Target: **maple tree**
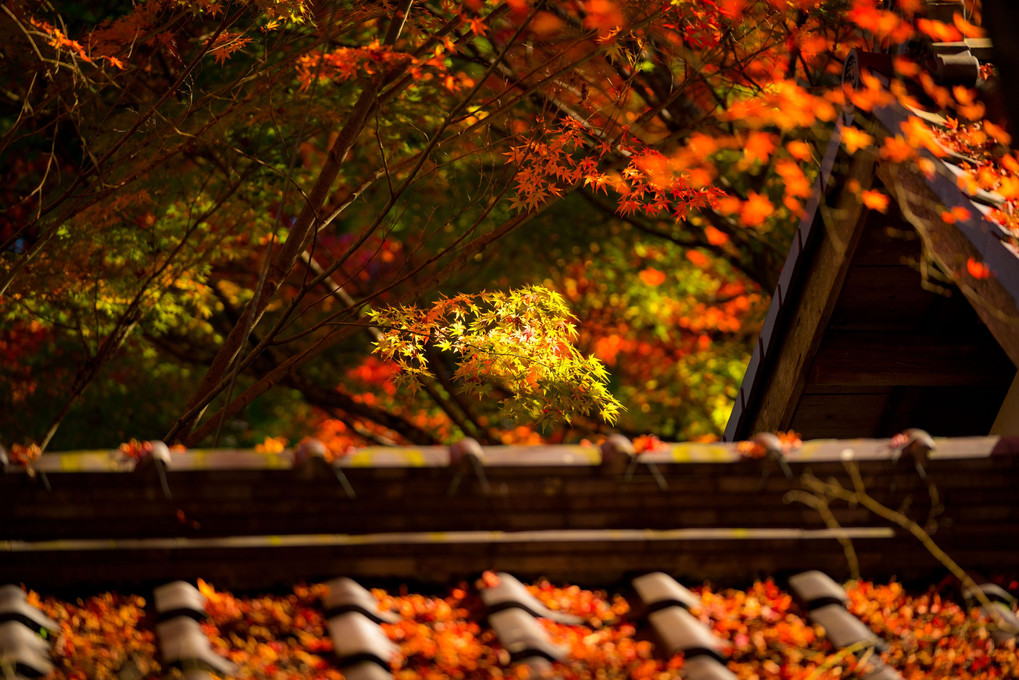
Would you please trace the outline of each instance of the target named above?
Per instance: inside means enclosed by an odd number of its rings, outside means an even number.
[[[139,4],[112,1],[86,11],[74,3],[10,0],[0,20],[7,70],[2,118],[5,214],[0,217],[0,346],[4,377],[14,387],[0,396],[5,438],[81,446],[96,437],[249,443],[271,436],[297,440],[311,428],[339,452],[359,442],[438,442],[466,434],[488,442],[530,439],[508,415],[540,421],[567,416],[579,437],[605,430],[604,417],[626,432],[691,438],[716,436],[722,428],[788,240],[811,192],[820,153],[846,96],[841,85],[842,61],[851,47],[873,48],[915,34],[978,30],[963,16],[952,26],[924,19],[914,1],[892,13],[864,0],[574,1],[353,2],[157,0]],[[1008,193],[1010,157],[993,145],[1008,133],[982,117],[970,91],[924,84],[928,96],[959,114],[958,138],[986,147],[972,181]],[[931,128],[911,124],[900,136],[853,128],[843,138],[846,149],[919,164],[918,149],[941,149]],[[523,292],[567,305],[543,355],[510,310]],[[866,82],[848,96],[859,110],[913,94]],[[490,305],[463,339],[453,338],[455,310]],[[427,336],[392,335],[413,319],[430,323]],[[860,200],[879,210],[885,197],[866,188]],[[412,376],[416,391],[396,389],[397,376]],[[974,262],[966,271],[976,278],[992,275]]]

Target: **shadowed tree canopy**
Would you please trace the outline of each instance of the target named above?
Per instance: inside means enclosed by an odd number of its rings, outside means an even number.
[[[142,3],[9,0],[0,15],[4,71],[0,113],[4,213],[0,217],[0,374],[10,387],[0,395],[0,431],[5,439],[55,447],[110,446],[133,436],[197,443],[237,444],[316,433],[337,451],[357,442],[438,442],[469,434],[485,442],[530,440],[538,423],[551,438],[592,436],[611,428],[685,438],[713,438],[723,427],[791,234],[812,190],[816,167],[843,100],[841,64],[850,48],[886,49],[920,29],[973,30],[971,7],[962,9],[959,28],[923,19],[920,1],[889,11],[859,0],[636,0],[317,2],[306,0],[151,0]],[[850,152],[882,143],[857,136]],[[909,138],[901,160],[923,141]]]

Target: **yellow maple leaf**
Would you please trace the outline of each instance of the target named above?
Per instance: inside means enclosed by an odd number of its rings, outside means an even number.
[[[875,139],[869,134],[855,127],[846,127],[842,132],[842,141],[849,153],[854,153],[860,149],[871,146]]]

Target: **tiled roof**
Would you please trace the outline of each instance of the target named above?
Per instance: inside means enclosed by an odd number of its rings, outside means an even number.
[[[234,677],[386,679],[515,677],[692,679],[706,680],[855,677],[870,680],[905,678],[1007,678],[1019,673],[1015,600],[997,585],[987,585],[987,592],[1001,592],[1008,604],[996,603],[997,618],[981,613],[978,602],[966,603],[933,590],[910,596],[897,584],[849,583],[845,588],[818,571],[791,577],[788,590],[768,581],[743,590],[719,590],[699,584],[691,591],[661,571],[636,578],[625,596],[541,582],[527,586],[509,574],[488,572],[472,587],[462,583],[432,595],[365,589],[347,578],[324,586],[296,586],[286,595],[244,597],[182,582],[165,584],[147,602],[138,595],[84,597],[74,602],[17,590],[40,617],[51,616],[47,636],[36,633],[43,628],[17,620],[0,622],[0,664],[8,663],[19,677],[182,677],[202,679],[225,675]],[[499,590],[517,595],[493,604],[488,592]]]
[[[1009,677],[1016,672],[1014,576],[1019,575],[1019,524],[1013,494],[1019,479],[1019,440],[996,437],[933,439],[918,431],[894,440],[806,441],[768,436],[740,445],[675,443],[637,455],[619,438],[603,450],[583,447],[477,447],[465,458],[440,447],[365,449],[336,462],[246,451],[193,451],[135,465],[106,451],[49,455],[40,460],[34,479],[15,467],[0,476],[0,578],[43,593],[27,595],[19,586],[0,589],[0,656],[22,676],[55,673],[52,677],[156,677],[172,666],[183,676],[375,678],[549,676],[719,679],[835,677]],[[851,552],[862,577],[941,583],[948,570],[913,533],[921,524],[964,572],[991,583],[908,597],[902,587],[855,580],[843,588]],[[795,499],[834,479],[847,491],[863,485],[870,507],[823,495],[830,517]],[[544,574],[562,582],[600,585],[623,596],[524,580]],[[224,588],[271,588],[285,595],[243,597],[212,589],[201,578]],[[717,589],[768,577],[745,590]],[[431,596],[392,583],[423,584]],[[320,586],[293,586],[301,580],[326,582]],[[115,594],[87,595],[112,586]]]

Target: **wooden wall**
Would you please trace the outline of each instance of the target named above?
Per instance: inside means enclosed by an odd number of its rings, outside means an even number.
[[[837,577],[849,575],[842,546],[816,511],[787,498],[807,473],[851,485],[843,459],[852,458],[873,498],[923,523],[930,517],[932,484],[940,505],[934,539],[964,567],[978,574],[1019,573],[1019,504],[1019,439],[971,438],[939,440],[923,480],[909,459],[896,462],[886,440],[810,441],[787,458],[793,478],[787,479],[775,461],[742,459],[731,445],[676,444],[642,457],[631,479],[602,467],[597,450],[573,447],[487,448],[483,472],[489,491],[470,470],[451,494],[453,475],[445,449],[366,449],[338,464],[357,497],[350,498],[329,465],[292,471],[287,459],[242,452],[176,453],[166,479],[172,496],[167,499],[153,470],[134,472],[116,467],[105,452],[46,457],[41,465],[51,489],[17,468],[0,475],[0,581],[23,582],[34,587],[135,584],[201,576],[224,587],[255,588],[338,575],[444,582],[490,569],[583,583],[608,583],[634,572],[661,569],[691,581],[734,582],[818,567]],[[833,514],[852,539],[864,577],[931,578],[944,571],[910,535],[862,507],[832,501]],[[663,490],[648,464],[655,465],[666,485]]]

